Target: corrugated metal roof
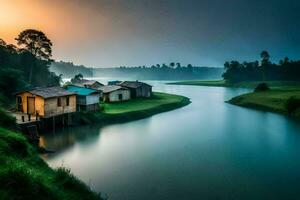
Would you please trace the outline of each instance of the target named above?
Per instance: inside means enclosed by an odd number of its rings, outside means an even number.
[[[73,86],[68,86],[67,89],[67,91],[72,92],[74,92],[79,95],[91,95],[89,94],[97,93],[97,90],[87,88],[83,87]]]
[[[22,91],[24,92],[28,92],[35,95],[40,96],[46,99],[47,98],[49,98],[63,96],[73,95],[77,93],[75,93],[71,91],[68,91],[63,88],[59,87],[39,87],[41,88],[36,88],[32,90]],[[23,92],[19,92],[18,94],[22,93]]]

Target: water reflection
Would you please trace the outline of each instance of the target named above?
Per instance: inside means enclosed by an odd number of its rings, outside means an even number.
[[[63,165],[70,168],[73,173],[92,186],[94,190],[106,193],[111,200],[124,200],[157,199],[161,200],[176,199],[283,199],[296,197],[300,195],[298,188],[300,177],[300,123],[280,115],[243,108],[224,103],[228,99],[234,96],[249,91],[244,89],[165,85],[158,82],[150,82],[155,86],[153,90],[185,95],[191,98],[192,104],[176,110],[133,122],[103,127],[79,127],[65,130],[60,133],[45,135],[42,140],[45,146],[58,151],[45,159],[51,166],[55,167]]]

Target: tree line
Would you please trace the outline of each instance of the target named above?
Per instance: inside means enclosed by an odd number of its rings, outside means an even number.
[[[244,62],[235,61],[235,60],[229,62],[225,62],[224,67],[225,73],[222,75],[225,80],[232,82],[251,81],[269,81],[273,80],[284,81],[300,81],[300,60],[291,60],[287,57],[281,60],[277,63],[272,63],[270,60],[270,55],[267,51],[263,51],[260,55],[260,61]]]
[[[8,44],[2,39],[0,39],[0,100],[2,104],[6,104],[10,102],[13,97],[15,92],[29,88],[47,86],[56,86],[60,84],[61,78],[48,70],[51,62],[52,52],[52,43],[43,32],[31,29],[28,29],[21,32],[16,39],[18,47],[12,44]]]
[[[184,65],[178,62],[172,62],[169,64],[159,64],[148,66],[121,66],[117,68],[103,68],[93,69],[93,76],[106,76],[125,77],[138,79],[161,80],[175,80],[198,79],[213,79],[220,78],[223,72],[223,68],[203,67],[193,66],[192,64]]]

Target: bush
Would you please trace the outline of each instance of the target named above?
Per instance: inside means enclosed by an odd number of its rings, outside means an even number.
[[[10,115],[4,110],[1,107],[0,110],[0,126],[2,127],[11,128],[15,126],[16,121],[15,117],[14,117]]]
[[[259,92],[266,91],[270,89],[268,85],[265,83],[261,83],[257,85],[254,91],[255,92]]]
[[[293,96],[291,97],[287,100],[285,107],[286,107],[288,113],[291,114],[294,112],[299,108],[300,108],[300,99],[297,99],[297,98]]]

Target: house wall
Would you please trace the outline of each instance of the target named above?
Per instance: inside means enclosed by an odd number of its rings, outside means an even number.
[[[152,87],[151,87],[147,85],[142,85],[142,86],[137,88],[136,91],[136,97],[151,97],[152,93]]]
[[[128,90],[118,90],[111,92],[108,94],[109,102],[115,102],[120,101],[119,98],[119,94],[122,94],[122,101],[125,101],[130,99],[130,91]]]
[[[20,96],[22,99],[22,107],[23,113],[27,113],[27,97],[34,97],[35,99],[35,112],[38,113],[39,113],[39,115],[43,117],[45,112],[44,107],[44,99],[42,97],[38,96],[36,96],[28,92],[23,92],[25,93],[22,93],[16,96]]]
[[[100,96],[99,94],[94,94],[96,95],[92,95],[86,96],[86,105],[99,104],[99,100]]]
[[[58,98],[51,98],[45,100],[45,104],[44,109],[45,107],[45,113],[44,117],[46,118],[51,117],[58,115],[69,113],[76,112],[76,95],[72,95],[70,96],[69,97],[69,106],[66,105],[67,100],[66,102],[67,97],[66,96],[60,97],[59,98],[61,98],[61,106],[58,107],[57,103],[58,99],[57,101]]]

